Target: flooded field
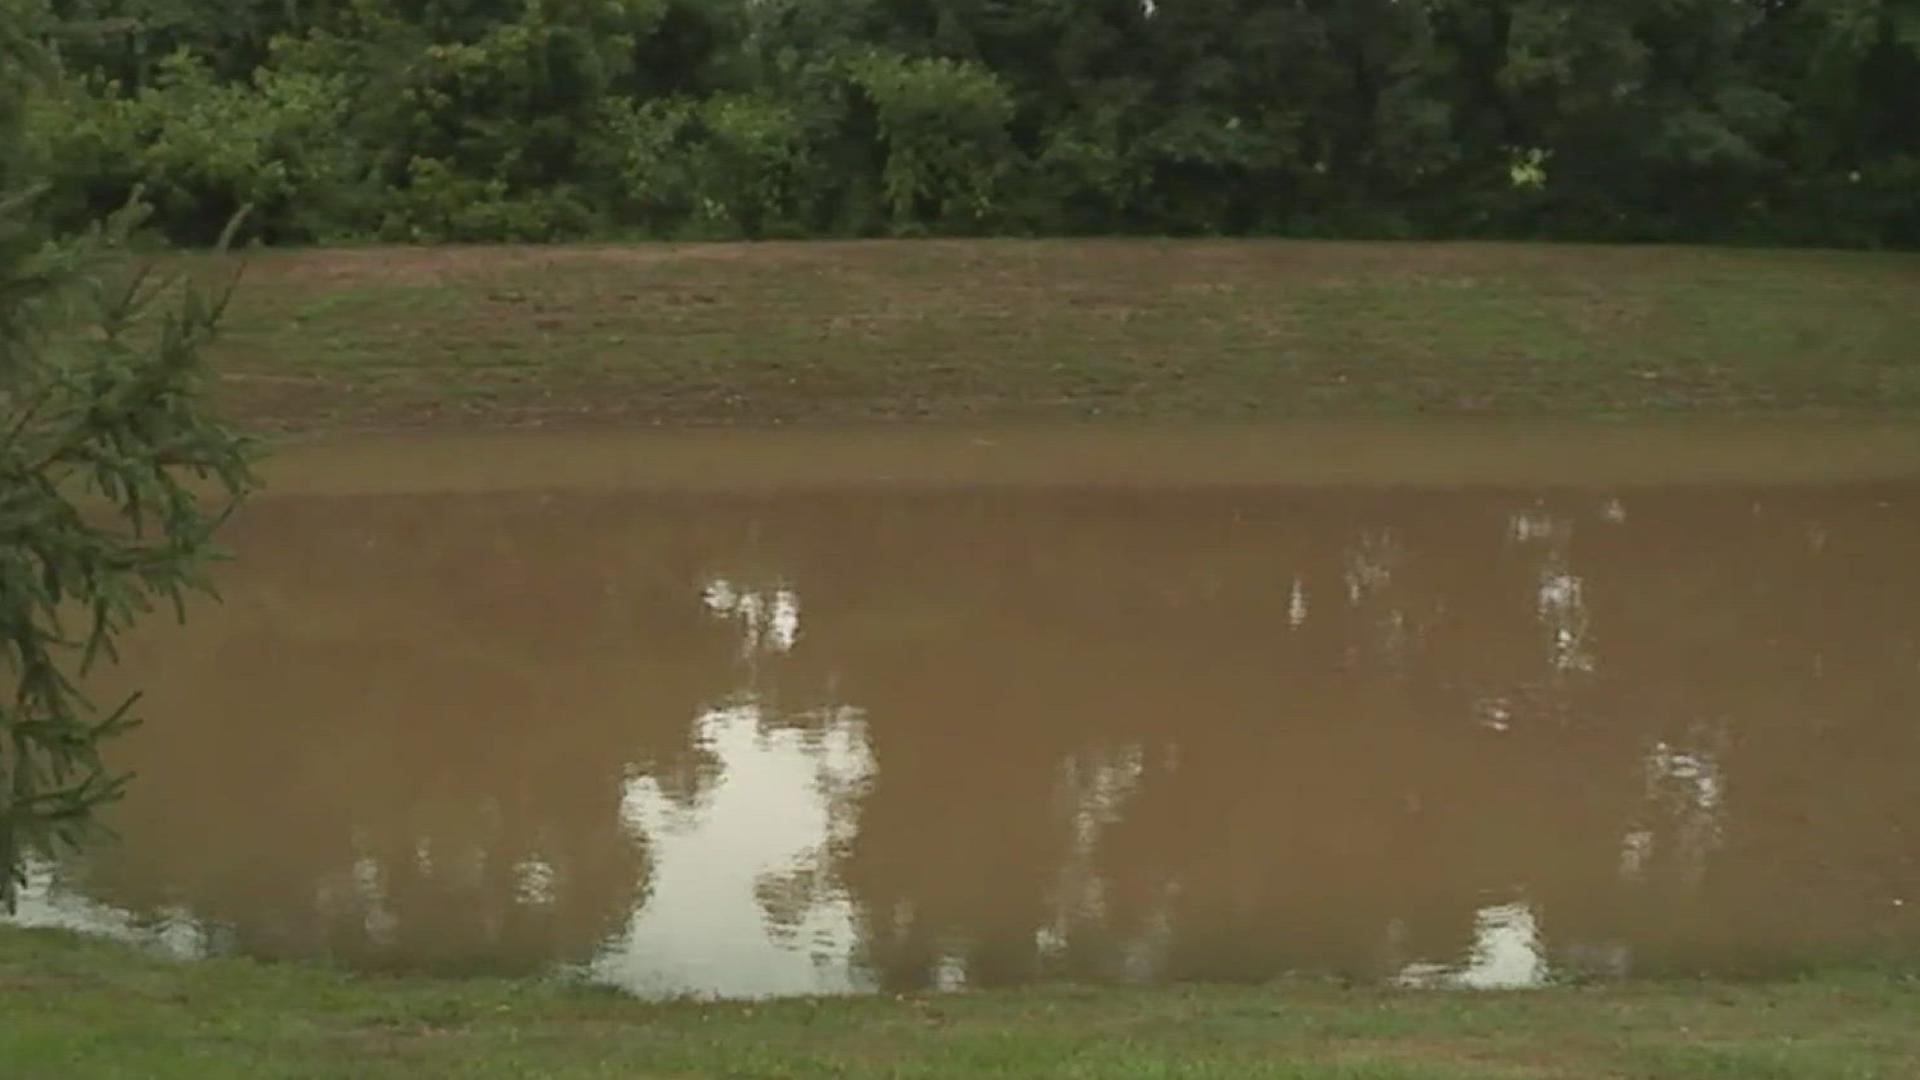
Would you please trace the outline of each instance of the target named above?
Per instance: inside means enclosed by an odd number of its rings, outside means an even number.
[[[1434,985],[1527,985],[1558,977],[1780,973],[1836,962],[1915,962],[1920,943],[1920,443],[1905,432],[1613,429],[1562,432],[1321,429],[1146,437],[1085,433],[684,434],[377,443],[293,451],[225,537],[239,558],[220,573],[225,602],[140,634],[111,688],[145,688],[149,724],[115,748],[139,779],[109,818],[121,841],[68,864],[39,867],[21,917],[155,939],[178,952],[325,958],[366,969],[579,974],[638,992],[748,995],[976,987],[1036,980],[1261,980],[1296,972]]]

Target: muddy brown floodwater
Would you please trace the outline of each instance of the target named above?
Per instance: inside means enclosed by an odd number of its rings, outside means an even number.
[[[1563,976],[1777,974],[1829,963],[1914,963],[1920,932],[1920,431],[1465,427],[1252,432],[722,432],[397,441],[293,449],[275,467],[276,489],[234,521],[220,604],[139,635],[114,683],[146,688],[150,722],[113,753],[139,776],[110,819],[121,840],[67,864],[38,866],[22,917],[151,939],[182,953],[322,957],[364,968],[503,973],[571,971],[642,993],[775,994],[988,986],[1034,980],[1262,980],[1294,972],[1438,985],[1525,985]]]

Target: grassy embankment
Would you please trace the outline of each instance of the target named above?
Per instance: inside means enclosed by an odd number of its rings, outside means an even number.
[[[1164,420],[1439,414],[1920,413],[1920,255],[1664,248],[1173,241],[997,241],[536,248],[359,249],[264,253],[254,260],[219,353],[233,401],[248,419],[278,430],[401,428],[424,424],[829,422],[885,419],[1000,420],[1101,417]]]
[[[1920,1075],[1920,981],[1861,974],[1754,985],[1675,982],[1515,993],[1464,994],[1350,989],[1312,982],[1259,988],[1035,989],[924,998],[746,1003],[642,1003],[599,991],[534,982],[354,978],[307,966],[228,961],[180,965],[62,934],[0,929],[0,1065],[9,1079],[137,1077],[147,1080],[429,1077],[1166,1077],[1433,1078],[1544,1077],[1902,1078]]]

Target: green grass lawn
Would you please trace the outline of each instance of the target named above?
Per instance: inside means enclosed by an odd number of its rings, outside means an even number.
[[[380,248],[266,252],[253,259],[219,355],[231,399],[248,419],[280,430],[403,427],[424,423],[690,422],[695,423],[1084,418],[1209,419],[1436,414],[1912,413],[1920,408],[1920,255],[1596,246],[1100,240],[849,242],[637,246]]]
[[[9,1078],[131,1078],[722,1077],[1193,1077],[1430,1078],[1543,1077],[1902,1078],[1920,1076],[1920,981],[1877,974],[1838,975],[1772,984],[1659,982],[1514,993],[1416,992],[1291,983],[1265,987],[1043,988],[935,997],[650,1004],[602,991],[547,983],[354,977],[310,967],[231,960],[185,965],[146,957],[119,945],[54,933],[0,929],[0,1073]]]

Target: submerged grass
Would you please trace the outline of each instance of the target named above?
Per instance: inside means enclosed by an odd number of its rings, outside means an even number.
[[[230,397],[250,420],[285,429],[599,421],[680,423],[1117,418],[1184,420],[1330,416],[1912,412],[1919,409],[1920,255],[1594,246],[1101,240],[1097,241],[949,241],[319,250],[262,253],[252,265],[220,353]]]
[[[732,1003],[644,1003],[599,990],[540,982],[356,977],[305,965],[226,960],[182,965],[65,933],[0,929],[0,1058],[7,1076],[24,1078],[533,1077],[1270,1077],[1341,1078],[1618,1077],[1863,1078],[1920,1076],[1920,982],[1881,974],[1838,974],[1788,982],[1741,984],[1655,982],[1528,992],[1416,992],[1291,982],[1269,987],[1043,988],[948,996]]]

